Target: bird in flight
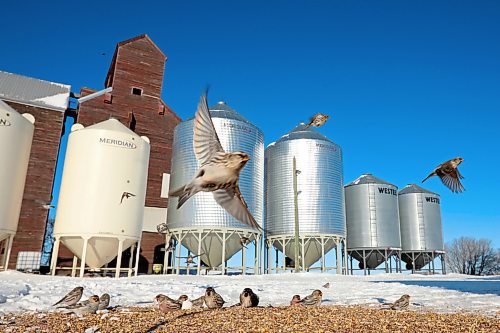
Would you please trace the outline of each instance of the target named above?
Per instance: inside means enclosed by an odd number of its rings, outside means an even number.
[[[329,118],[329,116],[324,114],[318,113],[311,117],[309,124],[307,124],[305,128],[307,129],[308,128],[311,126],[318,127],[322,126]]]
[[[459,164],[463,162],[463,158],[457,157],[441,164],[432,171],[422,182],[423,183],[428,179],[433,176],[438,176],[441,180],[443,184],[449,188],[452,192],[457,193],[462,193],[465,189],[459,180],[464,178],[461,174],[457,168]]]
[[[249,238],[245,237],[241,237],[240,240],[240,244],[241,246],[247,248],[247,249],[249,248],[245,245],[248,244],[249,240]]]
[[[192,255],[190,254],[186,257],[177,257],[176,255],[176,258],[184,258],[186,259],[186,263],[189,264],[193,264],[194,262],[194,258],[198,257],[204,254],[205,253],[203,253],[196,255]]]
[[[129,192],[123,192],[123,195],[122,193],[120,204],[122,203],[124,198],[128,199],[128,198],[137,196]]]
[[[196,157],[201,165],[191,182],[181,187],[170,192],[169,196],[174,197],[178,197],[178,202],[177,209],[179,209],[187,200],[200,191],[208,192],[212,192],[216,202],[225,209],[228,213],[241,222],[257,229],[262,229],[250,212],[241,192],[238,185],[240,173],[246,163],[250,160],[250,156],[243,152],[225,152],[222,147],[210,115],[207,103],[206,93],[201,96],[194,121],[194,137],[193,144]]]

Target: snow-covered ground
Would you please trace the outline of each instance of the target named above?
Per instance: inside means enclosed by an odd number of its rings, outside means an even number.
[[[111,305],[136,306],[153,306],[153,299],[157,294],[162,293],[176,298],[181,294],[186,294],[190,297],[202,296],[206,287],[213,286],[229,305],[236,303],[243,288],[250,287],[260,296],[261,305],[287,305],[294,294],[304,296],[316,289],[323,290],[323,305],[346,305],[363,304],[369,306],[380,307],[381,303],[394,301],[403,294],[410,294],[412,308],[426,311],[451,312],[474,312],[491,315],[500,312],[500,276],[488,277],[474,277],[454,274],[429,276],[424,275],[386,274],[371,276],[347,276],[316,273],[280,274],[253,276],[202,276],[148,275],[119,279],[98,277],[74,278],[27,274],[14,271],[0,272],[0,313],[30,310],[43,311],[54,310],[51,306],[75,286],[84,286],[84,300],[93,294],[109,293],[111,297]],[[330,282],[330,288],[321,288],[326,282]]]

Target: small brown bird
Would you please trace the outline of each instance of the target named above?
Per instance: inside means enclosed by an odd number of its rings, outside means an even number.
[[[210,115],[207,103],[206,95],[202,95],[199,103],[194,122],[194,135],[193,144],[196,157],[201,165],[193,179],[187,184],[170,192],[168,196],[175,197],[179,197],[177,206],[177,210],[191,197],[200,191],[213,193],[215,201],[237,220],[254,228],[262,229],[250,212],[240,190],[238,185],[240,173],[243,168],[250,159],[250,156],[246,153],[242,152],[226,153],[222,147]]]
[[[199,309],[197,308],[202,308],[205,302],[205,297],[204,295],[191,301],[192,303],[192,308]]]
[[[83,292],[84,287],[75,287],[74,289],[67,294],[60,300],[54,304],[52,305],[55,306],[60,307],[64,307],[71,306],[77,304],[80,299],[81,299]]]
[[[98,311],[99,310],[104,310],[108,308],[110,301],[110,295],[106,293],[104,293],[99,299]]]
[[[169,229],[166,223],[161,223],[157,225],[157,231],[159,234],[163,234],[168,232],[169,230]]]
[[[188,300],[188,298],[186,295],[182,295],[177,299],[179,300],[174,300],[170,298],[168,296],[162,297],[160,297],[160,300],[158,306],[160,311],[164,312],[168,312],[178,310],[180,310],[184,301]]]
[[[87,300],[81,303],[74,305],[66,307],[71,310],[69,311],[71,312],[80,315],[95,313],[98,309],[100,300],[99,301],[99,296],[95,295],[93,295]]]
[[[194,258],[198,257],[204,254],[205,253],[203,253],[196,255],[192,255],[190,254],[186,257],[177,257],[176,255],[176,258],[185,258],[186,260],[186,264],[193,264],[194,262]]]
[[[305,306],[320,306],[322,298],[323,293],[319,290],[314,290],[311,295],[309,295],[302,299],[301,300],[300,302]]]
[[[137,196],[136,195],[129,192],[123,192],[122,196],[121,197],[120,204],[122,204],[124,198],[129,199],[127,198],[133,197]]]
[[[306,129],[310,127],[310,126],[319,127],[323,125],[329,118],[329,116],[324,114],[318,113],[311,118],[309,124],[308,123],[305,127]]]
[[[175,300],[163,294],[159,294],[155,296],[155,300],[158,306],[161,302],[166,301],[174,302]]]
[[[210,309],[217,309],[222,308],[222,307],[225,302],[221,296],[216,292],[215,292],[214,288],[210,287],[209,286],[206,290],[205,295],[205,302],[206,306]]]
[[[302,306],[301,299],[300,300],[300,295],[294,295],[291,301],[290,302],[290,306]]]
[[[242,247],[244,247],[248,249],[249,248],[245,245],[248,244],[249,240],[249,238],[245,237],[241,237],[240,239],[240,243]]]
[[[443,184],[449,188],[452,192],[457,193],[462,193],[465,189],[459,180],[464,178],[461,174],[457,168],[459,164],[463,162],[463,158],[457,157],[441,164],[432,171],[421,183],[425,182],[429,178],[433,176],[438,176],[441,180]]]
[[[240,303],[237,304],[237,306],[240,306],[245,308],[250,307],[254,307],[258,306],[259,301],[259,297],[253,292],[251,288],[245,288],[241,294],[240,295]]]
[[[406,309],[410,306],[409,305],[410,296],[406,294],[402,296],[398,299],[398,300],[390,305],[390,309],[395,310],[399,310]]]
[[[321,287],[325,288],[330,288],[330,283],[328,282]]]

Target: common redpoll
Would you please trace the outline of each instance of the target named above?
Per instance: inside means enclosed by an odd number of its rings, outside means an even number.
[[[188,297],[184,295],[180,296],[178,300],[174,300],[164,295],[160,295],[165,297],[163,297],[158,298],[160,299],[158,306],[160,311],[164,312],[168,312],[178,310],[180,310],[182,306],[182,302]],[[157,297],[160,296],[159,294]]]
[[[192,255],[190,254],[186,257],[177,257],[176,255],[176,258],[184,258],[186,259],[186,263],[189,264],[193,264],[194,262],[194,258],[198,257],[204,254],[205,253],[203,253],[196,255]]]
[[[407,309],[409,306],[410,296],[406,294],[402,296],[397,300],[397,301],[390,305],[390,308],[393,310],[398,310]]]
[[[92,295],[88,300],[78,304],[68,307],[69,311],[73,313],[80,315],[96,313],[98,309],[99,305],[99,296],[95,295]]]
[[[222,307],[225,302],[221,296],[216,292],[215,292],[214,288],[210,287],[209,286],[206,290],[205,295],[205,302],[206,306],[210,309],[217,309]]]
[[[158,305],[162,302],[166,300],[172,302],[176,301],[175,300],[163,294],[159,294],[155,296],[155,300],[157,305]]]
[[[249,248],[245,245],[248,244],[249,240],[247,237],[242,237],[241,236],[240,241],[241,246],[246,248],[247,249]]]
[[[307,124],[305,128],[309,128],[310,126],[319,127],[323,125],[329,118],[329,116],[324,114],[318,113],[311,118],[309,124]]]
[[[300,295],[294,295],[291,301],[290,302],[290,306],[302,306],[301,299],[300,300]]]
[[[245,288],[241,294],[240,295],[240,306],[245,308],[248,307],[254,307],[258,306],[259,301],[259,297],[249,288]]]
[[[190,309],[194,306],[192,306],[192,302],[189,300],[187,295],[181,295],[178,301],[182,302],[181,303],[181,309]]]
[[[314,290],[311,295],[309,295],[302,299],[301,302],[304,306],[320,306],[322,298],[323,293],[319,290]]]
[[[99,310],[104,310],[108,308],[110,301],[110,295],[106,293],[104,293],[100,298],[98,309]]]
[[[192,196],[201,191],[208,192],[212,192],[216,202],[235,218],[245,224],[257,229],[261,229],[255,219],[249,211],[246,203],[240,191],[238,184],[240,172],[245,165],[250,159],[249,155],[243,152],[226,153],[221,145],[210,115],[206,99],[206,95],[202,95],[200,100],[194,122],[194,149],[196,157],[201,165],[194,178],[191,182],[168,193],[172,197],[179,197],[177,208],[178,209]]]
[[[120,204],[122,204],[124,198],[127,199],[131,197],[137,196],[136,195],[129,192],[123,192],[122,196],[121,197]]]
[[[452,192],[457,193],[462,193],[465,189],[461,183],[460,179],[464,178],[461,174],[457,168],[459,164],[463,162],[463,158],[457,157],[441,164],[432,171],[422,182],[423,183],[429,178],[433,176],[438,176],[441,180],[443,184],[449,188]]]
[[[83,292],[83,287],[75,287],[74,289],[67,294],[60,300],[53,305],[54,306],[61,307],[65,307],[69,306],[74,305],[81,299]]]

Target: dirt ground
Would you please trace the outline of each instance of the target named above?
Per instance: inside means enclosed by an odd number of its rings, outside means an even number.
[[[470,332],[500,332],[500,313],[493,317],[476,314],[443,314],[410,310],[406,311],[395,311],[369,308],[360,306],[322,306],[313,308],[284,307],[252,308],[248,309],[236,308],[225,308],[221,310],[181,310],[168,313],[163,313],[153,308],[130,308],[113,310],[105,313],[93,314],[78,318],[75,314],[53,313],[6,314],[0,320],[0,332],[83,332],[87,333],[106,332],[347,332]]]

